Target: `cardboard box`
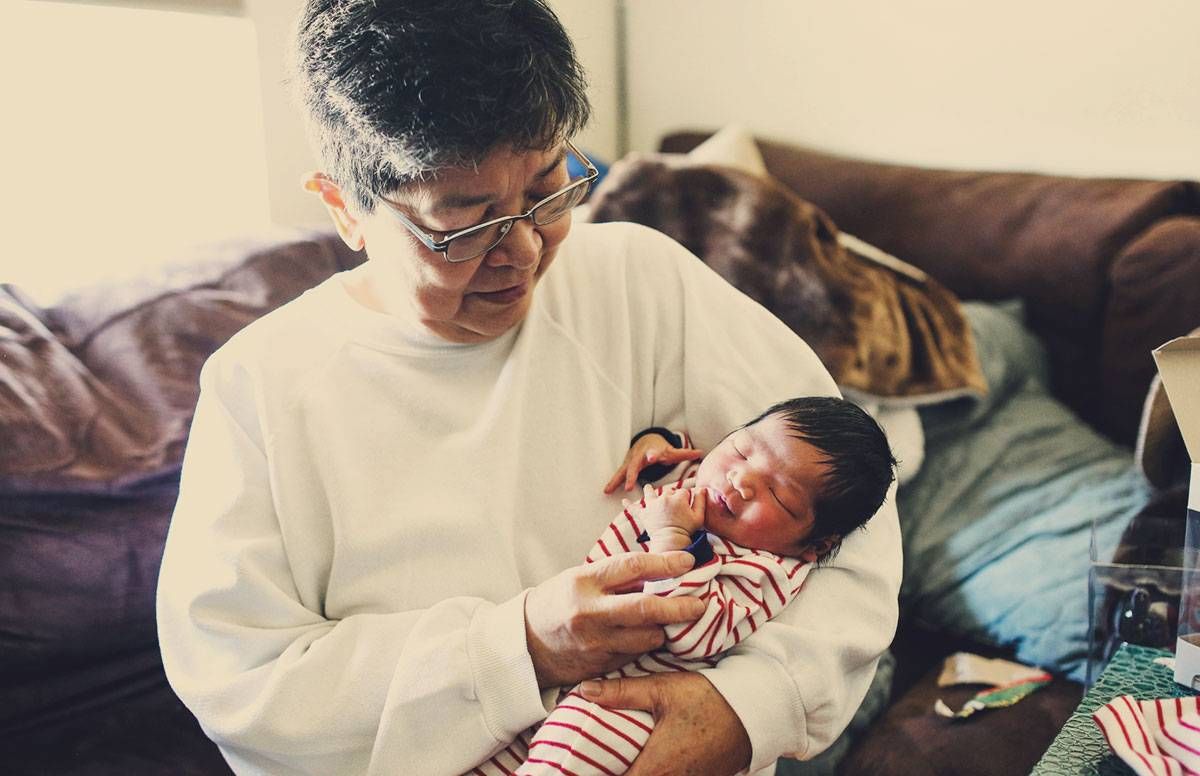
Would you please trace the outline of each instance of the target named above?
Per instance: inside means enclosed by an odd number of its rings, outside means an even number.
[[[1154,350],[1153,354],[1172,410],[1186,447],[1191,464],[1183,562],[1184,568],[1177,640],[1175,680],[1181,685],[1200,690],[1200,335],[1174,339]]]

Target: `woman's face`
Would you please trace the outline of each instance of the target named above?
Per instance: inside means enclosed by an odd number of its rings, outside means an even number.
[[[570,213],[546,226],[536,226],[529,218],[516,223],[498,246],[479,257],[453,265],[418,241],[390,210],[394,205],[379,201],[373,211],[359,222],[371,265],[368,276],[375,305],[386,311],[408,306],[432,333],[450,342],[471,343],[492,340],[519,324],[529,311],[534,288],[555,258],[557,249],[571,228]],[[550,150],[517,152],[507,148],[493,152],[476,169],[453,168],[440,172],[435,179],[410,185],[389,199],[417,225],[437,238],[497,217],[520,214],[569,183],[563,144]]]

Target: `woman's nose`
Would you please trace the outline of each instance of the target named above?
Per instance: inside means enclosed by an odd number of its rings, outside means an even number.
[[[536,265],[539,260],[542,243],[542,235],[530,217],[514,223],[509,232],[500,243],[487,254],[486,261],[490,267],[510,266],[518,270],[525,270]]]

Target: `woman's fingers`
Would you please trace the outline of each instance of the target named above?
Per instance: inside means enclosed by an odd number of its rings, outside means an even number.
[[[601,560],[586,567],[598,585],[604,590],[627,589],[632,583],[678,576],[694,566],[695,557],[684,551],[665,553],[628,553]]]
[[[606,613],[608,626],[619,626],[620,631],[650,627],[660,630],[662,626],[693,621],[705,612],[705,603],[698,598],[687,596],[668,597],[639,593],[631,593],[626,595],[606,597],[596,611]],[[626,651],[617,648],[613,651]]]
[[[615,629],[612,633],[611,645],[614,652],[626,654],[632,659],[661,648],[665,642],[666,637],[662,627],[655,625],[623,627]]]

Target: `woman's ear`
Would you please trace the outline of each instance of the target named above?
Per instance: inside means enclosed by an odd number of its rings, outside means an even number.
[[[340,236],[351,250],[358,251],[366,247],[359,222],[349,211],[342,191],[336,183],[322,172],[312,172],[305,176],[303,184],[305,190],[317,194],[328,211]]]
[[[802,560],[810,564],[815,563],[827,556],[840,544],[841,536],[828,536],[808,542],[797,556]]]

